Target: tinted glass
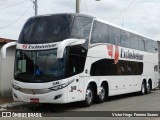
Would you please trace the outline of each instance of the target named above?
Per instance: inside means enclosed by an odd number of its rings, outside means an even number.
[[[145,50],[148,52],[156,53],[157,52],[156,48],[157,50],[157,42],[149,39],[146,39],[145,42]]]
[[[71,46],[70,48],[69,46],[69,50],[68,63],[68,76],[72,76],[77,74],[83,72],[85,64],[85,63],[87,52],[83,47],[79,46]]]
[[[91,40],[91,44],[96,43],[109,43],[109,26],[103,23],[96,21],[95,20],[93,27]]]
[[[35,82],[47,82],[56,80],[64,78],[65,76],[66,66],[65,68],[66,62],[66,50],[64,53],[64,58],[60,59],[57,58],[57,49],[52,49],[54,50],[35,51],[27,51],[17,50],[16,52],[15,69],[15,79],[19,81],[26,82],[34,83]]]
[[[123,46],[129,48],[131,44],[130,41],[129,36],[130,38],[130,33],[126,31],[122,30],[121,29],[120,36],[121,42],[121,46]]]
[[[139,50],[140,50],[144,51],[145,49],[145,47],[144,40],[141,36],[138,42],[139,44]]]
[[[72,29],[71,31],[70,38],[83,39],[87,40],[86,41],[82,46],[86,48],[88,48],[88,42],[90,35],[91,27],[93,19],[85,17],[83,17],[75,16]]]
[[[20,35],[18,42],[24,44],[40,44],[47,43],[58,42],[63,40],[69,38],[70,30],[71,29],[70,24],[72,20],[70,15],[55,15],[51,16],[45,16],[32,18],[28,20],[23,29]]]
[[[94,24],[92,29],[91,44],[98,43],[109,43],[122,46],[125,47],[134,49],[148,52],[155,53],[157,52],[157,42],[150,39],[148,39],[144,37],[142,37],[131,32],[126,31],[112,26],[106,24],[98,21],[94,21]]]
[[[137,62],[127,61],[119,60],[117,64],[114,64],[114,60],[112,59],[103,59],[99,60],[95,62],[91,65],[91,70],[90,72],[91,76],[105,76],[120,75],[141,75],[143,72],[143,63],[141,62]]]
[[[120,29],[110,26],[109,27],[109,39],[110,43],[118,45],[121,45],[120,34]]]
[[[132,33],[130,33],[130,37],[129,37],[131,44],[131,48],[136,49],[140,50],[139,49],[139,41],[140,37]]]
[[[75,17],[73,24],[73,27],[72,28],[70,37],[73,38],[84,39],[88,40],[90,35],[91,26],[92,22],[92,19],[91,18],[81,17]]]

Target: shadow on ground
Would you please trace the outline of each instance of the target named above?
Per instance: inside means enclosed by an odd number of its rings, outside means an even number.
[[[84,108],[82,104],[82,102],[74,102],[76,103],[60,104],[51,104],[47,103],[43,104],[45,103],[41,104],[29,104],[25,106],[22,107],[24,108],[20,107],[21,108],[24,110],[25,107],[25,110],[34,112],[49,113],[59,113],[69,111],[73,111],[80,108]],[[109,97],[106,101],[106,102],[115,101],[122,99],[130,98],[135,97],[140,97],[142,96],[138,93],[130,93],[132,94],[116,95],[118,96]],[[153,91],[149,94],[154,94],[154,91]],[[98,103],[94,103],[94,105],[98,105]],[[149,95],[148,93],[147,95]]]

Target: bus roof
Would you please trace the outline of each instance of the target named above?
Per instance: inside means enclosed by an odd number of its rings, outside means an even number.
[[[43,15],[33,16],[36,17],[40,17],[47,16],[60,15],[66,15],[79,16],[86,17],[94,19],[96,17],[93,17],[89,15],[78,13],[58,13],[54,14],[49,14]]]

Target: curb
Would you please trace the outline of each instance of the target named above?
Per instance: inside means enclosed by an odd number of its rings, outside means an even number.
[[[29,103],[19,102],[15,102],[11,103],[7,103],[0,105],[0,108],[4,109],[9,108],[20,106],[28,104]]]

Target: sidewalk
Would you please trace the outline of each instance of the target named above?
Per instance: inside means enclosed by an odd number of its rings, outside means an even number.
[[[2,105],[8,103],[13,103],[13,101],[14,103],[13,98],[0,98],[0,105]]]
[[[28,103],[20,102],[15,102],[14,103],[13,98],[0,98],[0,109],[4,109],[14,107],[24,105]]]

